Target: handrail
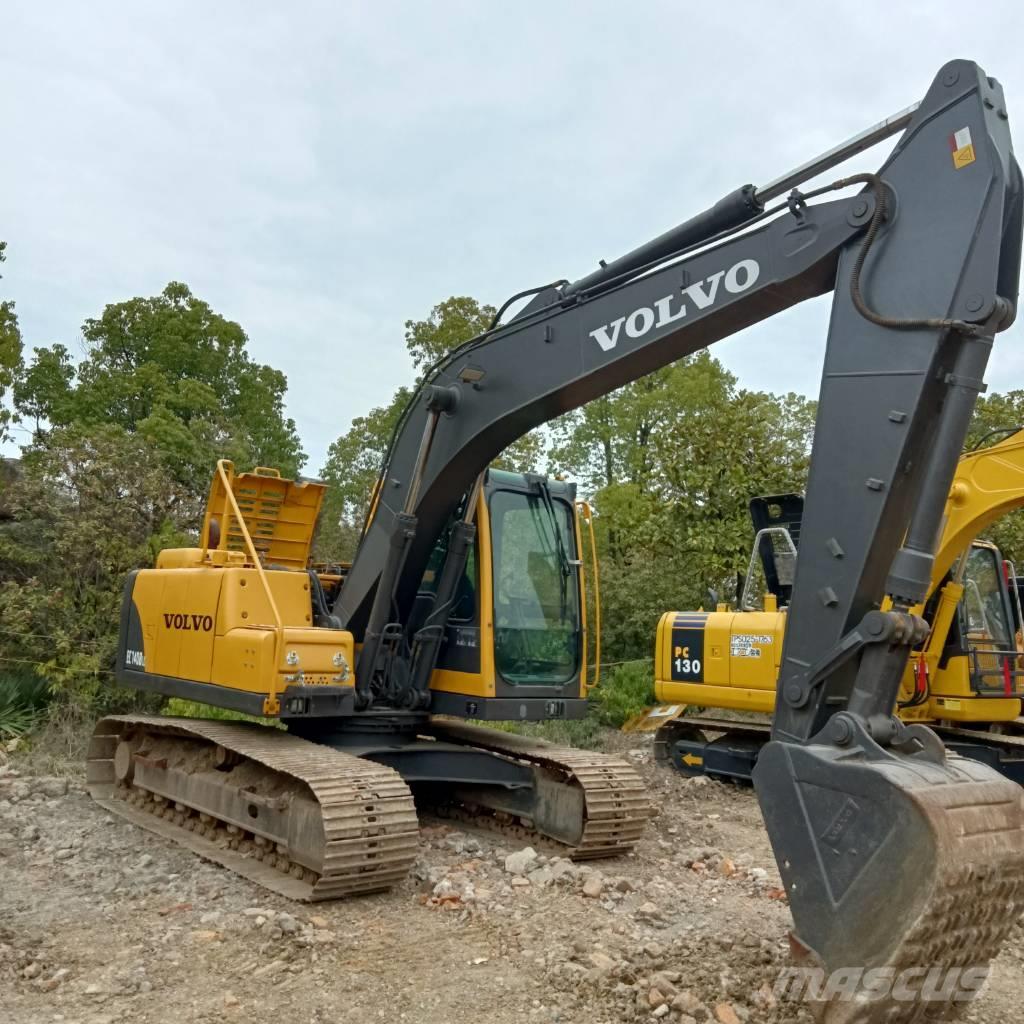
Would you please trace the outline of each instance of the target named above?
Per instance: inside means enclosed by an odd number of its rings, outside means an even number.
[[[217,462],[217,471],[225,490],[225,494],[243,537],[250,557],[256,569],[275,621],[274,670],[271,675],[270,690],[264,702],[263,713],[268,716],[278,714],[280,708],[276,688],[276,677],[281,664],[281,651],[283,640],[283,623],[256,548],[234,495],[229,476],[225,467],[229,460],[222,459]],[[222,536],[227,538],[226,523]]]
[[[595,644],[593,682],[584,678],[584,685],[588,691],[599,685],[601,669],[601,613],[598,559],[593,521],[593,510],[587,501],[579,500],[576,504],[579,515],[585,522],[588,528],[593,577],[594,605],[594,638]],[[583,593],[583,622],[586,629],[586,594]],[[582,548],[582,535],[580,541]]]

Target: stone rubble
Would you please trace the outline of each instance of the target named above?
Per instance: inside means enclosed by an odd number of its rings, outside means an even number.
[[[7,763],[0,768],[0,991],[11,992],[3,1024],[198,1024],[365,1021],[473,1020],[477,1004],[494,1006],[494,1024],[517,1021],[601,1024],[656,1020],[676,1024],[812,1024],[806,1008],[777,998],[773,986],[788,957],[788,907],[775,895],[779,882],[750,791],[676,776],[656,765],[641,762],[662,807],[636,854],[617,860],[576,863],[541,843],[529,846],[508,836],[424,821],[418,859],[409,878],[390,893],[355,901],[307,905],[291,903],[103,812],[88,801],[78,780],[36,779]],[[1024,974],[1021,932],[1007,955],[1010,973]],[[43,879],[54,897],[39,898]]]

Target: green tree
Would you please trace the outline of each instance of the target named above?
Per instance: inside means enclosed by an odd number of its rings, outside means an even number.
[[[374,408],[365,416],[354,419],[350,428],[330,445],[321,477],[328,486],[315,543],[315,557],[319,560],[350,560],[354,554],[376,482],[393,432],[401,414],[411,396],[411,390],[402,387],[388,406]]]
[[[284,416],[285,377],[279,371],[251,360],[243,328],[219,315],[180,284],[170,284],[160,295],[111,305],[83,326],[86,354],[77,363],[63,344],[42,348],[13,376],[15,409],[36,427],[15,472],[4,473],[0,529],[0,672],[28,668],[50,680],[58,695],[80,707],[100,709],[136,699],[113,689],[111,681],[124,579],[131,570],[151,565],[161,548],[194,544],[216,458],[227,456],[242,466],[275,465],[288,475],[296,474],[304,459],[293,423]]]
[[[123,583],[130,570],[152,564],[160,548],[187,543],[179,523],[196,519],[196,498],[172,479],[152,457],[146,438],[111,424],[87,428],[59,427],[51,429],[44,444],[26,449],[20,468],[5,495],[6,519],[0,523],[0,670],[26,666],[46,676],[58,693],[80,706],[89,706],[99,697],[108,706],[120,699],[111,685]]]
[[[5,405],[7,396],[21,368],[22,362],[22,341],[14,301],[4,299],[0,304],[0,444],[10,437],[10,427],[14,413]],[[0,240],[0,264],[6,260],[6,242]]]
[[[804,488],[814,416],[814,404],[796,395],[780,396],[737,390],[735,377],[705,352],[671,365],[577,411],[556,427],[552,464],[583,482],[598,514],[595,523],[602,575],[604,648],[610,660],[648,656],[658,618],[665,610],[705,605],[707,588],[715,588],[724,598],[733,596],[736,572],[746,567],[753,538],[746,505],[753,495]]]
[[[75,366],[67,349],[61,345],[38,349],[14,390],[17,411],[34,420],[40,437],[53,428],[112,424],[147,440],[167,470],[198,494],[205,492],[215,459],[224,455],[245,466],[257,464],[278,466],[285,475],[295,475],[305,460],[293,421],[284,415],[285,376],[279,371],[253,361],[246,351],[247,338],[240,325],[216,313],[183,284],[171,282],[160,295],[108,305],[100,316],[84,323],[85,358]]]
[[[434,306],[426,318],[420,321],[409,320],[405,321],[405,341],[415,369],[421,375],[433,364],[453,349],[488,329],[496,313],[496,308],[466,296],[453,296]]]
[[[442,357],[462,344],[489,329],[496,313],[496,308],[466,296],[454,296],[434,306],[427,318],[421,321],[407,320],[405,324],[405,341],[414,365],[420,376]],[[514,442],[493,462],[496,468],[520,472],[539,471],[546,451],[543,431],[533,431]]]

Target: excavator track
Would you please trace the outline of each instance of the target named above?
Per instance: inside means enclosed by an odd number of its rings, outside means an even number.
[[[142,716],[111,716],[98,722],[88,750],[87,783],[92,798],[110,811],[186,847],[283,896],[297,900],[319,901],[387,890],[404,879],[417,853],[418,822],[412,794],[399,775],[390,768],[270,728],[242,723]]]
[[[537,780],[537,794],[533,808],[497,807],[493,793],[473,794],[455,790],[455,799],[436,809],[438,814],[528,841],[539,836],[547,843],[560,847],[564,855],[579,860],[620,856],[632,850],[642,834],[647,820],[655,813],[644,782],[633,767],[620,757],[567,747],[560,747],[548,742],[453,721],[433,719],[430,732],[437,738],[485,750],[534,767]]]

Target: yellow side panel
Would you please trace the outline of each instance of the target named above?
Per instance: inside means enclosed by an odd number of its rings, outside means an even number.
[[[352,633],[345,630],[314,628],[301,629],[285,628],[280,663],[277,667],[279,674],[290,675],[301,668],[304,685],[355,685],[352,670],[354,663],[354,641]],[[344,682],[336,678],[341,672],[343,665],[336,665],[334,659],[340,655],[349,669],[348,677]],[[298,659],[297,665],[288,662],[289,655],[295,655]],[[281,679],[278,686],[287,685],[287,680]]]
[[[785,626],[785,614],[777,612],[727,612],[670,612],[663,616],[658,627],[656,649],[656,695],[659,701],[756,711],[770,711],[774,708],[775,690]]]
[[[148,673],[255,692],[269,692],[273,684],[278,692],[288,685],[288,677],[301,671],[305,684],[337,684],[345,666],[349,669],[346,684],[353,685],[354,643],[350,631],[312,628],[308,577],[305,573],[277,571],[266,574],[284,624],[280,664],[275,664],[275,633],[270,606],[255,569],[196,567],[144,570],[136,576],[132,597],[140,618],[144,641],[145,669]],[[288,661],[289,653],[298,659],[296,664]],[[345,662],[334,664],[339,655]]]
[[[270,681],[274,674],[274,631],[269,629],[238,628],[218,637],[217,641],[211,681],[218,685],[253,692],[269,692]]]
[[[700,681],[693,681],[696,685],[715,686],[729,686],[731,673],[729,654],[729,633],[733,614],[713,612],[707,615],[704,632],[703,662]],[[687,649],[689,645],[675,643],[672,653],[669,678],[673,678],[678,673],[672,673],[673,664],[680,655],[695,653]]]
[[[147,672],[199,681],[209,681],[213,656],[217,609],[223,575],[219,570],[193,569],[144,570],[137,575],[132,597],[140,616],[144,639]]]
[[[476,697],[493,697],[495,693],[495,683],[493,669],[490,674],[461,672],[445,669],[438,669],[433,672],[430,685],[432,690]]]
[[[739,612],[730,614],[729,649],[730,677],[728,682],[730,686],[774,691],[780,665],[786,618],[785,613],[773,612]]]
[[[931,681],[931,696],[926,706],[931,717],[958,722],[1011,722],[1021,715],[1021,701],[1016,698],[983,698],[975,696],[970,677],[970,659],[965,655],[950,657],[944,668],[939,669]]]
[[[228,568],[217,571],[222,574],[224,581],[217,627],[218,633],[224,633],[234,628],[246,626],[274,626],[274,616],[256,570],[252,568]],[[312,616],[308,578],[305,573],[281,571],[269,571],[265,573],[284,626],[305,627],[312,625]]]
[[[656,686],[656,695],[658,700],[676,704],[694,705],[710,709],[726,709],[771,714],[774,710],[776,690],[748,689],[736,687],[701,684],[670,682]]]
[[[965,699],[945,697],[931,698],[928,706],[932,715],[936,718],[957,722],[984,723],[1013,721],[1021,714],[1021,701],[1016,699],[986,698]]]
[[[280,664],[274,665],[275,643],[274,630],[244,627],[231,630],[216,639],[212,682],[219,685],[253,692],[268,693],[274,681],[276,691],[280,692],[292,682],[288,677],[296,675],[301,669],[303,685],[353,685],[354,644],[352,634],[343,630],[311,629],[284,629]],[[337,654],[342,655],[349,668],[348,678],[343,682],[338,677],[342,669],[332,661]],[[297,664],[289,664],[287,658],[293,654],[298,658]]]

